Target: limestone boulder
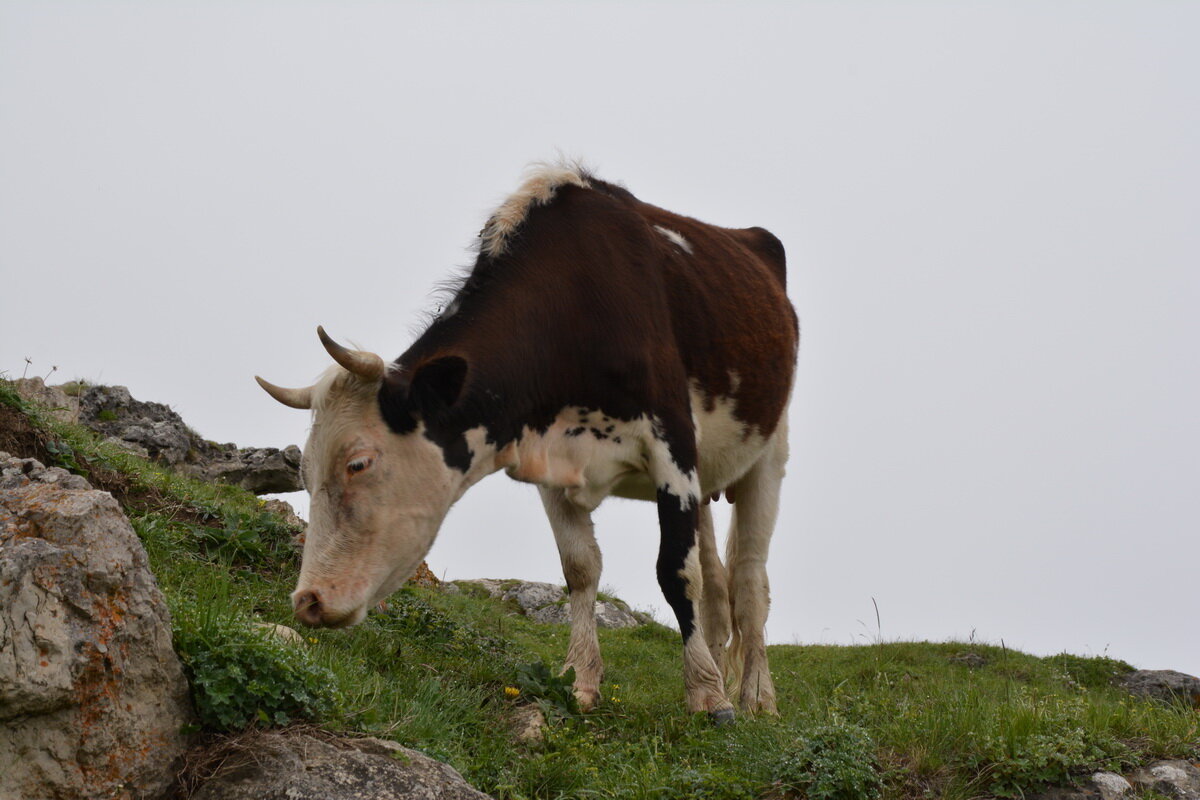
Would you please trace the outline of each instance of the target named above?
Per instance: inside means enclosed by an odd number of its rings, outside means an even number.
[[[548,583],[513,580],[480,579],[456,581],[445,585],[445,591],[461,591],[465,588],[475,587],[484,591],[492,598],[514,602],[527,617],[544,624],[569,624],[569,613],[568,596],[563,587]],[[594,605],[597,626],[609,628],[624,628],[637,627],[646,621],[635,614],[621,601],[597,600]]]
[[[78,798],[157,798],[172,785],[177,764],[187,743],[183,728],[193,721],[187,683],[173,649],[169,614],[136,534],[111,494],[92,490],[82,478],[28,459],[19,459],[0,453],[0,797],[54,799]]]
[[[488,800],[488,796],[471,787],[452,767],[394,743],[371,738],[349,739],[307,734],[259,733],[240,742],[236,751],[229,754],[215,774],[203,782],[192,796],[192,800]]]
[[[1137,670],[1117,678],[1117,683],[1131,693],[1138,696],[1170,702],[1179,701],[1200,708],[1200,678],[1184,673],[1172,670]]]

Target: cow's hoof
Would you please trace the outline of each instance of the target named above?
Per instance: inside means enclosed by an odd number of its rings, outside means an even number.
[[[711,720],[716,727],[723,727],[734,724],[735,718],[735,711],[731,708],[722,708],[708,713]]]

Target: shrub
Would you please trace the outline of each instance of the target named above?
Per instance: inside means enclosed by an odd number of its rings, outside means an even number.
[[[1064,653],[1045,658],[1048,662],[1059,668],[1066,676],[1081,686],[1088,688],[1100,688],[1111,686],[1115,678],[1133,671],[1134,667],[1123,661],[1106,657],[1085,657]]]
[[[218,615],[210,611],[176,614],[174,642],[191,685],[194,704],[204,728],[222,731],[240,730],[252,725],[279,726],[298,720],[320,721],[332,715],[340,704],[332,673],[314,663],[302,646],[282,641],[272,633],[256,628],[246,619]]]
[[[876,762],[874,744],[867,732],[861,727],[836,719],[833,723],[814,728],[802,741],[798,747],[784,751],[774,766],[775,781],[783,788],[802,793],[813,800],[867,800],[878,796],[882,785]]]

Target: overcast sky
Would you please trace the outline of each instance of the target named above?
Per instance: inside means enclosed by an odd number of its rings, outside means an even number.
[[[1200,548],[1200,5],[1180,2],[972,3],[380,3],[376,2],[0,3],[0,368],[19,378],[30,356],[32,373],[128,385],[137,398],[169,403],[205,437],[247,445],[303,443],[308,416],[272,402],[251,379],[256,372],[281,385],[306,385],[329,364],[314,327],[394,358],[413,340],[436,283],[472,258],[466,249],[492,207],[517,185],[524,164],[561,153],[580,157],[649,202],[725,226],[764,225],[784,240],[803,339],[791,421],[792,457],[769,569],[773,585],[772,643],[873,641],[877,600],[884,638],[976,638],[1041,653],[1111,654],[1143,667],[1200,672],[1196,585]],[[428,561],[444,578],[503,577],[561,581],[556,551],[534,489],[498,476],[483,481],[452,512]],[[653,505],[611,499],[595,516],[606,565],[601,583],[639,607],[666,609],[654,581],[657,526]]]

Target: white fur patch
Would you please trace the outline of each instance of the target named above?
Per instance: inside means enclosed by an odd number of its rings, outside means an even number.
[[[609,494],[654,502],[659,487],[680,498],[684,508],[689,508],[702,497],[725,488],[739,480],[761,455],[766,444],[763,436],[734,417],[735,401],[729,397],[713,397],[710,410],[706,410],[706,397],[696,384],[691,387],[691,409],[697,437],[698,469],[684,472],[676,465],[665,442],[655,436],[655,421],[647,416],[627,421],[608,418],[600,412],[574,406],[561,409],[554,423],[543,433],[526,428],[519,442],[512,443],[496,454],[495,464],[515,480],[563,489],[569,501],[588,510],[596,508]],[[733,373],[730,381],[735,387],[740,379]]]
[[[541,162],[531,165],[520,188],[503,202],[490,217],[480,236],[481,249],[484,254],[495,257],[504,253],[509,239],[523,221],[532,207],[548,203],[560,187],[567,185],[590,188],[586,172],[580,164],[563,162],[553,164]]]
[[[690,388],[690,404],[697,433],[701,490],[705,496],[724,489],[741,478],[760,456],[767,442],[757,430],[748,426],[733,415],[737,404],[731,397],[719,396],[711,399],[712,410],[705,409],[710,401],[694,381]],[[730,372],[730,382],[735,392],[741,377],[735,372]]]
[[[570,502],[587,509],[593,509],[625,479],[646,471],[645,440],[652,438],[650,422],[643,418],[630,421],[616,420],[596,411],[573,406],[562,409],[546,432],[538,432],[526,427],[519,442],[511,444],[496,455],[496,464],[506,469],[508,475],[517,480],[563,489]],[[652,490],[648,499],[654,499]]]
[[[654,228],[667,239],[688,254],[693,254],[693,249],[691,245],[683,235],[676,231],[660,225],[653,225]]]

